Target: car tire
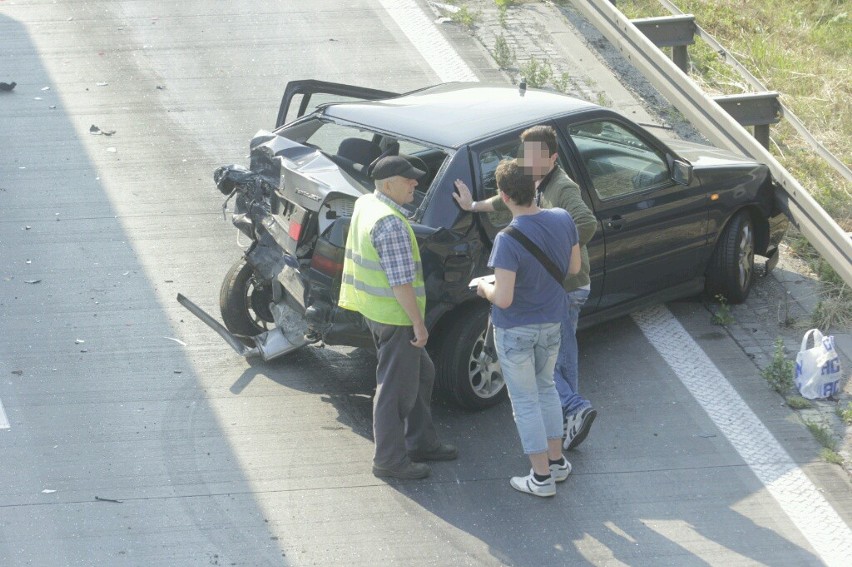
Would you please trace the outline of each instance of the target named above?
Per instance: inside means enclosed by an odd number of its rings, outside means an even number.
[[[754,226],[750,216],[747,211],[740,211],[729,222],[718,240],[706,273],[706,290],[710,296],[723,295],[728,303],[737,304],[744,302],[748,296],[754,277],[754,249],[755,237]]]
[[[255,346],[250,338],[270,329],[274,322],[268,306],[272,296],[269,287],[260,286],[254,275],[253,268],[248,263],[244,257],[236,262],[225,276],[220,292],[220,308],[224,324],[228,330],[249,346]]]
[[[437,385],[449,396],[452,401],[467,409],[481,410],[491,407],[501,402],[507,395],[506,388],[495,353],[493,359],[483,352],[486,328],[489,314],[487,306],[478,304],[463,309],[448,321],[444,331],[436,362]]]

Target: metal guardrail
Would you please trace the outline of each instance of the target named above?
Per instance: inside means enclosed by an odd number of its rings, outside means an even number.
[[[848,285],[852,286],[852,240],[788,171],[742,126],[709,96],[664,53],[659,49],[614,6],[607,0],[572,0],[572,5],[598,29],[687,119],[713,143],[751,157],[767,165],[781,190],[776,192],[776,199],[791,221],[804,235],[810,243]]]

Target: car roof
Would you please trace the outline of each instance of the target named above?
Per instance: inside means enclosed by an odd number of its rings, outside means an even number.
[[[328,104],[323,110],[324,115],[358,124],[384,132],[392,133],[448,148],[454,148],[512,129],[544,122],[556,116],[600,108],[595,104],[551,91],[527,89],[522,93],[518,87],[477,83],[445,83],[389,99]]]

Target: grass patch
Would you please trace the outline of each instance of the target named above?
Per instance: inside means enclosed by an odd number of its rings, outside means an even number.
[[[842,408],[838,407],[837,410],[838,415],[843,421],[846,425],[852,425],[852,402],[848,402],[846,408]]]
[[[835,451],[827,448],[823,448],[820,453],[821,458],[827,462],[838,465],[843,465],[844,461],[843,457]]]
[[[852,163],[852,82],[847,78],[852,64],[852,13],[846,0],[800,0],[796,2],[777,0],[755,0],[748,2],[737,0],[674,0],[681,12],[694,14],[699,25],[714,37],[769,90],[778,91],[784,104],[796,114],[815,137],[844,164]],[[814,152],[785,120],[771,128],[770,151],[845,231],[852,232],[852,185]],[[818,255],[808,243],[797,246],[801,256],[823,284],[823,299],[814,316],[813,325],[821,328],[848,327],[852,322],[852,291]],[[691,64],[691,76],[710,95],[752,92],[751,86],[708,45],[699,39],[688,48]],[[657,0],[620,0],[616,6],[629,18],[636,18],[671,15]]]
[[[803,397],[799,396],[791,396],[786,399],[787,405],[791,408],[795,410],[807,409],[812,407],[812,403],[808,400]]]
[[[832,451],[836,451],[837,442],[832,433],[827,427],[811,421],[806,421],[806,425],[808,429],[821,446]]]
[[[785,348],[782,338],[778,337],[775,342],[775,347],[771,363],[761,370],[761,374],[776,392],[783,394],[791,390],[794,385],[793,375],[794,367],[794,362],[786,358]],[[791,404],[790,399],[786,403]]]

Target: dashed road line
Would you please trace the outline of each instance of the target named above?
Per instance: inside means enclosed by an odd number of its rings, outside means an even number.
[[[442,82],[459,81],[477,82],[478,78],[472,70],[458,54],[414,0],[380,0],[380,4],[393,19],[427,63],[431,66]]]
[[[0,430],[10,429],[10,424],[2,403],[2,401],[0,398]]]
[[[645,336],[708,415],[826,564],[831,565],[849,565],[849,559],[852,555],[852,531],[780,444],[752,411],[725,377],[667,308],[660,306],[634,313],[633,318]]]

